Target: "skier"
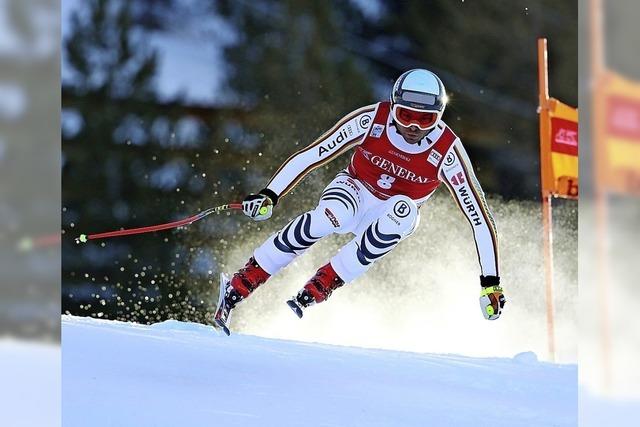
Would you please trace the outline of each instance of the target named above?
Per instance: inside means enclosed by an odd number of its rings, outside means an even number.
[[[468,157],[460,140],[441,118],[448,100],[443,83],[434,73],[423,69],[413,69],[402,74],[393,85],[389,101],[368,105],[348,114],[310,145],[294,154],[279,168],[264,189],[245,198],[242,204],[244,214],[257,221],[268,220],[280,197],[286,194],[312,170],[323,165],[355,147],[348,167],[339,173],[321,194],[317,207],[298,216],[259,246],[244,267],[234,274],[230,281],[221,274],[220,295],[215,321],[227,334],[231,310],[270,278],[322,238],[333,233],[352,233],[356,236],[336,253],[287,303],[300,318],[307,307],[327,300],[333,291],[363,274],[376,262],[414,232],[419,222],[419,209],[442,183],[446,185],[471,225],[480,263],[480,306],[485,319],[498,319],[506,302],[500,285],[497,239],[495,225]]]

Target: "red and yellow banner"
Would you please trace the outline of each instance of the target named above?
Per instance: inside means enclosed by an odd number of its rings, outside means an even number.
[[[597,184],[606,191],[615,193],[640,195],[640,83],[629,80],[613,72],[607,72],[596,86],[594,93],[594,127],[597,179]]]
[[[542,108],[540,113],[541,139],[541,165],[543,192],[559,197],[570,198],[578,198],[578,190],[579,186],[578,173],[578,110],[563,103],[553,98],[549,98],[546,103],[546,108]]]

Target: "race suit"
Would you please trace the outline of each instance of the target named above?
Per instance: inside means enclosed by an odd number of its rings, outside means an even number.
[[[389,102],[380,102],[356,110],[348,114],[310,145],[292,155],[276,172],[265,188],[279,197],[285,195],[312,170],[323,165],[355,147],[348,167],[339,173],[321,194],[317,207],[296,217],[254,251],[254,256],[259,265],[272,276],[320,239],[332,233],[354,233],[354,239],[340,249],[329,262],[342,280],[349,282],[361,275],[376,261],[388,253],[415,230],[419,222],[419,208],[443,182],[472,227],[482,276],[498,276],[498,248],[495,224],[486,203],[484,194],[475,176],[469,159],[460,140],[441,119],[418,144],[410,144],[399,134],[391,117]]]

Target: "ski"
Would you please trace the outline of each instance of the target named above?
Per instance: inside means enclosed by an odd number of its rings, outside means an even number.
[[[296,298],[295,296],[289,300],[286,301],[287,304],[298,317],[298,318],[302,318],[303,316],[303,308],[297,303]]]
[[[218,302],[217,308],[214,316],[214,320],[217,325],[222,329],[227,336],[230,336],[230,331],[228,326],[230,321],[231,315],[231,309],[227,306],[225,297],[229,286],[229,280],[228,276],[224,273],[220,273],[219,297]]]

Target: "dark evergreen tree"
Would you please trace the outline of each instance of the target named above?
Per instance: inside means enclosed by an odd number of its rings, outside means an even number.
[[[144,25],[133,14],[140,5],[124,1],[91,0],[87,2],[72,15],[69,35],[64,42],[67,61],[63,85],[63,227],[65,232],[63,266],[63,298],[66,309],[74,312],[141,321],[156,321],[167,317],[204,316],[207,312],[194,310],[193,306],[201,304],[193,289],[193,282],[207,282],[202,273],[194,274],[189,261],[200,249],[187,244],[180,234],[144,235],[128,239],[116,239],[79,246],[72,239],[79,234],[165,222],[189,215],[191,210],[212,204],[205,180],[207,166],[200,164],[200,150],[206,149],[210,141],[208,128],[202,120],[174,103],[160,103],[154,89],[157,55],[150,47]],[[230,229],[218,228],[218,235],[225,235]]]
[[[255,150],[265,155],[261,159],[250,154],[256,177],[252,190],[257,191],[275,170],[289,155],[312,142],[344,115],[354,109],[377,101],[372,90],[374,81],[365,62],[344,49],[345,41],[350,26],[357,25],[362,18],[348,1],[311,2],[260,0],[249,2],[222,1],[220,11],[239,31],[237,43],[226,50],[226,58],[231,67],[228,83],[235,93],[237,104],[253,110],[251,123],[243,126],[243,131],[260,136]],[[329,175],[344,166],[346,160],[338,160],[327,167]]]

